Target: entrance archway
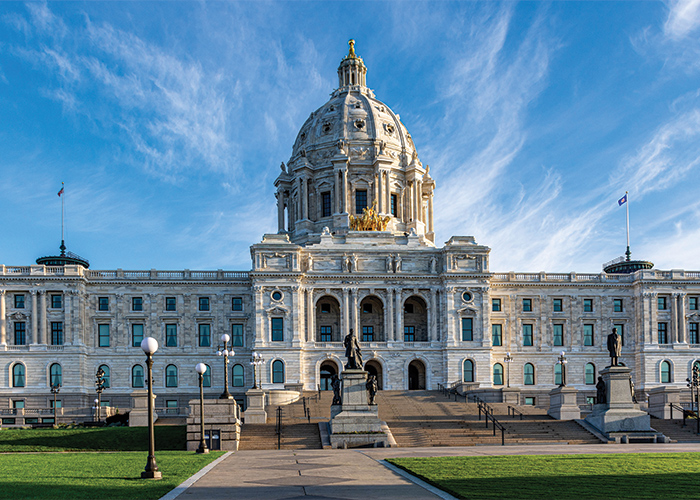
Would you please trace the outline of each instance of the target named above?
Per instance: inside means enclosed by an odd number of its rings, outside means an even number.
[[[319,383],[321,390],[332,390],[331,381],[331,377],[338,374],[337,365],[332,361],[326,360],[321,364],[320,368],[320,372]]]
[[[377,379],[379,391],[383,389],[383,373],[381,364],[376,360],[370,360],[365,363],[364,369],[371,375],[374,375]]]
[[[377,342],[386,341],[383,330],[384,318],[384,312],[383,303],[376,296],[369,296],[364,298],[360,304],[360,323],[361,331],[358,336],[361,342]]]
[[[423,362],[419,360],[414,360],[410,362],[408,369],[408,390],[425,390],[426,386],[426,373],[425,366]]]
[[[429,339],[428,333],[427,310],[427,306],[424,300],[418,296],[411,296],[404,302],[404,318],[403,316],[404,327],[403,338],[404,342],[427,342]]]
[[[342,341],[339,325],[340,325],[340,306],[336,298],[329,296],[323,296],[317,301],[315,314],[316,330],[315,342],[338,342]]]

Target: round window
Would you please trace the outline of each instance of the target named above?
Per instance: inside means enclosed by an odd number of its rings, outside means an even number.
[[[282,299],[282,293],[279,291],[275,291],[271,294],[273,300],[278,301]]]
[[[462,295],[462,299],[466,302],[467,302],[471,301],[473,297],[471,293],[469,292],[464,292]]]

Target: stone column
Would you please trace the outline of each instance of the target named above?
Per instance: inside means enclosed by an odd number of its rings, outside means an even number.
[[[73,345],[78,345],[82,343],[80,337],[81,326],[83,323],[81,319],[82,317],[82,313],[83,301],[81,301],[81,292],[75,290],[71,292],[73,299],[71,302],[72,309],[76,312],[75,316],[77,319],[76,324],[72,324],[73,331],[72,340]]]
[[[458,340],[457,336],[457,332],[458,328],[454,326],[454,287],[450,287],[446,289],[446,307],[448,320],[446,325],[448,332],[447,337],[451,344],[455,344]]]
[[[679,342],[686,343],[688,342],[687,336],[686,311],[686,293],[679,293],[678,313],[679,335]]]
[[[37,294],[37,290],[30,290],[32,300],[31,329],[31,342],[27,342],[35,344],[38,343],[38,315]]]
[[[46,294],[46,290],[39,290],[40,298],[40,304],[39,308],[40,312],[39,337],[39,344],[46,344],[47,342],[46,330],[47,326],[47,317]]]
[[[358,302],[358,289],[353,287],[352,292],[352,302],[351,300],[352,308],[352,322],[355,332],[359,339],[362,339],[359,325]]]
[[[391,340],[390,335],[390,323],[391,317],[388,311],[388,307],[391,301],[390,289],[386,289],[386,295],[385,293],[386,299],[384,303],[383,313],[384,325],[383,323],[384,331],[384,341],[388,342]]]
[[[255,325],[256,323],[255,331],[256,333],[254,341],[254,345],[256,348],[264,346],[266,343],[266,333],[265,320],[263,308],[263,302],[262,298],[263,290],[263,286],[254,286],[255,308]]]
[[[301,185],[302,189],[302,216],[304,220],[308,220],[309,216],[308,203],[308,179],[305,178],[300,180]]]
[[[434,232],[433,225],[434,224],[433,219],[434,218],[433,213],[433,193],[431,192],[429,197],[428,200],[428,209],[429,213],[428,222],[428,232]]]
[[[341,314],[341,323],[343,331],[341,333],[341,341],[343,337],[349,333],[350,324],[349,313],[349,288],[343,288],[343,300]]]
[[[380,192],[381,194],[380,183],[380,172],[375,172],[374,176],[373,197],[377,204],[377,210],[380,214],[382,212],[381,208],[382,206]],[[370,202],[369,206],[373,205]]]
[[[430,315],[430,332],[429,339],[432,343],[438,341],[437,328],[437,316],[438,312],[437,305],[437,292],[435,288],[430,289],[431,294]]]
[[[670,302],[671,316],[670,331],[668,332],[669,336],[670,343],[674,344],[678,342],[679,332],[679,322],[678,311],[679,313],[678,303],[679,293],[673,293]]]
[[[68,344],[72,342],[72,299],[73,291],[66,291],[64,294],[64,343]]]
[[[7,345],[6,308],[6,290],[0,290],[0,345]]]
[[[340,179],[342,176],[341,170],[335,170],[334,175],[333,212],[334,213],[341,213],[341,208],[342,202],[341,204],[342,196],[340,186]]]
[[[291,307],[291,322],[290,326],[292,330],[292,334],[291,345],[294,347],[299,347],[300,340],[299,336],[301,331],[303,328],[303,311],[302,300],[301,300],[303,291],[300,286],[293,286],[291,295],[292,302]]]
[[[391,198],[390,200],[391,187],[390,172],[386,171],[384,174],[386,178],[384,185],[385,189],[384,197],[385,201],[384,206],[386,214],[391,214]]]
[[[402,342],[404,338],[403,323],[403,311],[402,296],[403,294],[401,289],[396,289],[396,321],[395,340],[401,342]]]
[[[282,190],[278,190],[276,194],[277,201],[278,215],[278,232],[282,232],[285,230],[284,211],[284,196]]]
[[[349,213],[350,211],[348,207],[349,201],[349,191],[348,186],[347,169],[342,169],[342,188],[343,200],[342,213]]]
[[[658,339],[657,300],[657,293],[652,292],[650,296],[650,317],[651,327],[650,331],[651,335],[651,343],[658,343]],[[654,337],[654,332],[656,332],[656,337]]]
[[[311,342],[315,342],[316,338],[315,333],[315,310],[313,298],[313,289],[306,289],[307,311],[307,336],[306,341]]]
[[[388,296],[387,305],[388,309],[387,314],[388,320],[386,337],[387,335],[387,341],[395,341],[394,320],[394,296],[395,290],[392,288],[387,288],[387,298]]]

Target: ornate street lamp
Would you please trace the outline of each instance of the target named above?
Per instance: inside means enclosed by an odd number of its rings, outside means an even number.
[[[54,422],[54,426],[58,426],[57,415],[57,394],[59,393],[60,389],[60,384],[53,384],[55,385],[51,385],[51,391],[53,395],[53,404]]]
[[[504,358],[504,362],[506,363],[507,379],[507,386],[509,389],[510,385],[510,379],[509,374],[510,370],[509,366],[513,361],[513,357],[512,357],[510,352],[507,352],[505,357]]]
[[[558,387],[562,387],[566,386],[566,365],[568,361],[565,355],[565,351],[561,351],[558,359],[559,363],[561,366],[561,382]]]
[[[691,389],[691,412],[693,409],[693,399],[695,399],[696,419],[697,426],[696,433],[700,435],[700,366],[696,363],[695,363],[692,370],[692,378],[686,378],[687,387]]]
[[[200,400],[200,443],[196,453],[200,454],[204,454],[209,453],[204,437],[204,407],[203,384],[203,376],[207,369],[206,365],[203,363],[198,363],[195,367],[195,369],[198,374],[199,378]]]
[[[251,355],[251,359],[250,363],[253,367],[254,383],[253,389],[258,389],[257,376],[257,366],[264,364],[264,359],[261,354],[254,352]]]
[[[233,398],[229,392],[228,387],[228,357],[235,354],[233,350],[227,350],[227,344],[231,337],[225,333],[221,335],[220,339],[223,344],[223,348],[220,344],[217,349],[217,355],[223,355],[224,359],[224,389],[223,393],[219,397],[219,399],[231,399]]]
[[[149,453],[145,469],[141,474],[141,478],[148,479],[161,479],[162,475],[157,466],[154,452],[155,448],[154,429],[153,414],[154,416],[153,383],[152,371],[153,363],[153,354],[158,350],[158,344],[157,340],[151,337],[145,337],[141,343],[141,347],[147,357],[146,363],[147,365],[148,399],[148,415],[149,437]]]
[[[97,409],[96,407],[97,422],[101,422],[101,394],[105,387],[105,374],[104,370],[100,367],[96,373],[96,380],[95,384],[96,388],[96,392],[98,396],[96,403]]]

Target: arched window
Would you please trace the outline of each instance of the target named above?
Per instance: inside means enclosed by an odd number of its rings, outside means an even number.
[[[206,366],[206,370],[203,376],[202,383],[203,381],[203,387],[211,387],[211,369],[209,365],[204,365]]]
[[[232,377],[233,387],[244,387],[244,370],[243,365],[237,364],[232,367]]]
[[[463,382],[474,382],[474,366],[472,360],[465,360],[463,364]]]
[[[50,378],[49,382],[51,387],[58,386],[62,386],[62,368],[60,364],[55,363],[50,366]]]
[[[500,363],[496,363],[493,367],[493,381],[494,385],[503,385],[503,367]]]
[[[585,367],[585,384],[588,385],[595,385],[596,383],[596,374],[595,367],[592,363],[588,363]]]
[[[670,362],[666,361],[663,361],[660,366],[661,383],[671,383],[672,379],[672,375],[671,366]]]
[[[277,360],[272,363],[272,383],[284,383],[285,381],[284,363],[280,360]]]
[[[110,370],[109,366],[105,365],[100,365],[99,369],[102,369],[104,372],[104,388],[110,388],[111,384],[111,377]]]
[[[700,361],[698,360],[696,360],[695,362],[694,360],[691,370],[690,376],[692,379],[693,371],[696,368],[694,367],[698,367],[698,370],[700,370]]]
[[[13,366],[13,382],[12,387],[25,387],[25,368],[23,364],[18,363]]]
[[[530,363],[526,363],[524,366],[524,385],[535,385],[535,371],[534,366]]]
[[[178,387],[178,368],[174,365],[168,365],[166,368],[166,387]]]
[[[557,363],[554,368],[554,384],[557,385],[562,385],[562,364],[558,363]]]
[[[140,365],[134,365],[132,368],[132,388],[144,388],[144,368]]]

